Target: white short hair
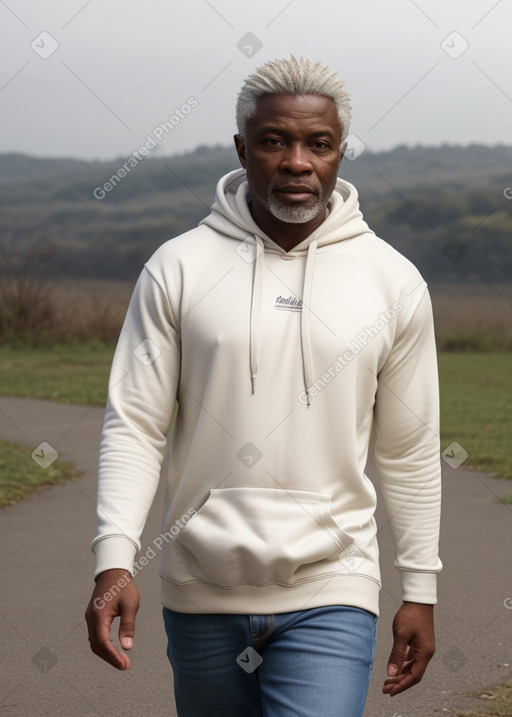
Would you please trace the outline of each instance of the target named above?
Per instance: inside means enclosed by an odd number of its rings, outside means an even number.
[[[238,96],[236,107],[236,121],[239,135],[246,141],[247,121],[256,114],[257,100],[264,95],[285,94],[293,95],[304,94],[320,95],[332,99],[336,106],[341,127],[342,143],[349,134],[351,115],[350,95],[342,89],[346,83],[337,77],[337,73],[321,63],[302,58],[298,59],[291,55],[289,59],[283,59],[268,61],[246,79]]]

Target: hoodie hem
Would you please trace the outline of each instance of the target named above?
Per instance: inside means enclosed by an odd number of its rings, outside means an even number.
[[[229,614],[278,614],[334,605],[359,607],[379,616],[379,598],[380,584],[370,577],[353,575],[349,576],[330,577],[290,587],[285,587],[274,584],[266,586],[242,585],[232,589],[223,589],[199,582],[178,585],[161,576],[161,602],[163,606],[177,612],[188,613]]]

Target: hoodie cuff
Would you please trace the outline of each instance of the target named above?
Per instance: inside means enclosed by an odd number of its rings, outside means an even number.
[[[124,569],[132,573],[135,556],[137,552],[137,548],[130,539],[121,536],[105,537],[93,544],[92,549],[96,556],[96,567],[94,575],[95,580],[100,573],[110,569]]]
[[[437,573],[415,572],[400,570],[400,575],[402,590],[402,601],[428,604],[437,604]]]

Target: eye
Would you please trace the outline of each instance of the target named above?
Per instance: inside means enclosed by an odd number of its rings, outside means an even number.
[[[282,145],[282,141],[280,139],[273,137],[263,138],[263,143],[272,147],[277,147]]]
[[[330,147],[329,143],[323,140],[316,140],[313,144],[313,148],[319,150],[329,149]]]

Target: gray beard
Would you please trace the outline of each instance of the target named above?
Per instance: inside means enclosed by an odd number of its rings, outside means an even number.
[[[321,198],[311,207],[296,207],[284,205],[274,194],[270,186],[267,192],[267,208],[275,218],[286,223],[299,224],[305,223],[311,221],[319,214],[323,207]]]

